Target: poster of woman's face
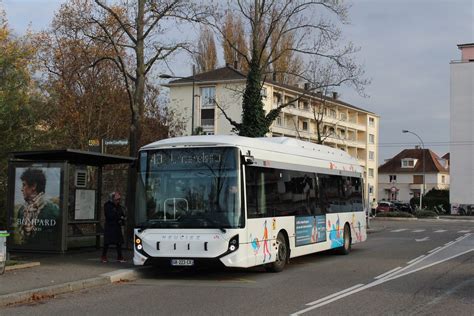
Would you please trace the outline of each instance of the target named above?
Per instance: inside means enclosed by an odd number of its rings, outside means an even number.
[[[13,227],[12,241],[13,245],[23,249],[40,250],[56,250],[60,245],[61,235],[61,214],[60,210],[61,200],[61,167],[39,167],[35,166],[27,167],[18,167],[14,168],[15,179],[14,184],[13,214],[11,223]]]

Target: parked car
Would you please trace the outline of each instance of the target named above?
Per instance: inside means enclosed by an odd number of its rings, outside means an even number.
[[[376,213],[385,212],[389,212],[396,211],[397,209],[393,203],[386,201],[381,201],[377,203],[379,204],[378,205],[376,209]]]
[[[404,212],[413,213],[413,209],[411,205],[408,203],[406,203],[398,201],[393,201],[395,202],[392,202],[395,207],[400,211]]]

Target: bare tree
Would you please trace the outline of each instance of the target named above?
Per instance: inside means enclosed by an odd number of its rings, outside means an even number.
[[[94,0],[95,6],[89,11],[75,13],[75,18],[71,19],[71,28],[78,32],[86,32],[80,28],[85,23],[90,23],[97,26],[98,32],[85,33],[91,40],[107,44],[114,54],[105,54],[92,63],[91,68],[102,62],[111,62],[119,69],[130,107],[131,117],[129,128],[129,152],[131,156],[136,156],[139,148],[145,111],[145,93],[147,77],[158,62],[166,62],[171,55],[181,49],[188,47],[188,43],[181,41],[175,41],[169,34],[170,29],[175,30],[182,23],[199,20],[201,15],[195,10],[198,6],[183,0],[121,0],[113,2],[105,0]],[[129,210],[134,210],[131,206],[135,193],[136,172],[130,168],[127,192]],[[134,215],[130,213],[128,225],[128,233],[130,236],[133,226]],[[91,5],[91,0],[72,0],[82,2],[85,7]]]
[[[181,48],[185,48],[189,45],[184,42],[171,42],[166,35],[168,30],[165,26],[165,22],[173,21],[175,23],[197,20],[199,16],[192,10],[193,6],[186,1],[180,0],[159,0],[155,1],[139,0],[123,0],[119,6],[108,5],[105,0],[94,0],[99,8],[97,14],[91,16],[90,20],[102,29],[103,35],[91,35],[97,40],[107,42],[114,48],[116,55],[112,57],[105,56],[97,61],[110,60],[118,67],[121,72],[128,96],[132,115],[130,127],[130,155],[135,156],[138,150],[141,131],[141,124],[144,113],[144,97],[146,77],[158,61],[166,61],[169,56]],[[130,63],[123,59],[120,53],[123,49],[129,51],[134,60]],[[110,28],[110,18],[118,24],[118,28]]]
[[[244,25],[249,26],[244,30],[250,37],[250,54],[236,46],[235,42],[220,27],[219,19],[223,15],[215,15],[209,23],[227,44],[242,58],[248,63],[249,69],[246,86],[243,93],[242,114],[242,119],[241,123],[228,119],[240,135],[253,136],[263,136],[267,133],[272,123],[283,109],[295,100],[282,104],[268,113],[264,113],[261,91],[262,86],[270,74],[281,72],[299,79],[304,82],[308,81],[312,83],[310,92],[324,87],[334,87],[343,84],[352,85],[357,91],[362,92],[368,81],[363,78],[364,72],[355,62],[352,56],[359,50],[350,43],[343,45],[340,29],[331,21],[347,22],[347,16],[348,8],[343,1],[331,0],[312,1],[296,0],[237,0],[226,9],[235,12],[244,21]],[[334,73],[340,74],[339,80],[321,85],[318,80],[310,81],[310,74],[300,68],[295,70],[287,69],[279,70],[278,62],[286,56],[304,59],[317,59],[319,64],[332,69]],[[321,14],[327,14],[328,18],[323,18]]]
[[[209,71],[215,69],[217,64],[217,55],[215,42],[213,34],[207,26],[202,26],[198,40],[197,48],[197,52],[193,56],[196,67],[198,73]]]
[[[309,63],[307,70],[305,72],[306,85],[313,87],[317,87],[317,91],[316,95],[317,99],[316,103],[312,108],[314,120],[315,120],[316,128],[317,143],[322,144],[329,137],[335,136],[335,133],[324,127],[327,127],[327,118],[332,117],[333,116],[327,114],[332,110],[328,103],[328,95],[332,92],[331,89],[348,81],[353,82],[360,93],[363,94],[363,87],[370,82],[362,78],[363,74],[362,70],[353,63],[348,63],[345,68],[339,68],[331,62],[321,62],[321,60],[317,58],[313,58]],[[308,89],[313,91],[315,89]],[[335,125],[337,121],[332,124]]]

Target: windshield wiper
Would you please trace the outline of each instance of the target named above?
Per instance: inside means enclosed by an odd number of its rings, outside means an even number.
[[[204,219],[211,223],[211,224],[217,226],[214,228],[218,228],[221,232],[226,233],[226,229],[220,225],[219,224],[221,223],[219,223],[213,219],[212,218],[204,217]]]

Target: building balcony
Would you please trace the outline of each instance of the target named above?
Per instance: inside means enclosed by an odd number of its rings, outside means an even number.
[[[201,126],[204,127],[214,127],[215,123],[214,119],[201,119]]]
[[[350,147],[365,148],[366,148],[365,143],[361,142],[358,141],[353,138],[335,137],[331,137],[331,136],[327,138],[326,138],[325,142],[332,143],[340,145],[345,145]]]

